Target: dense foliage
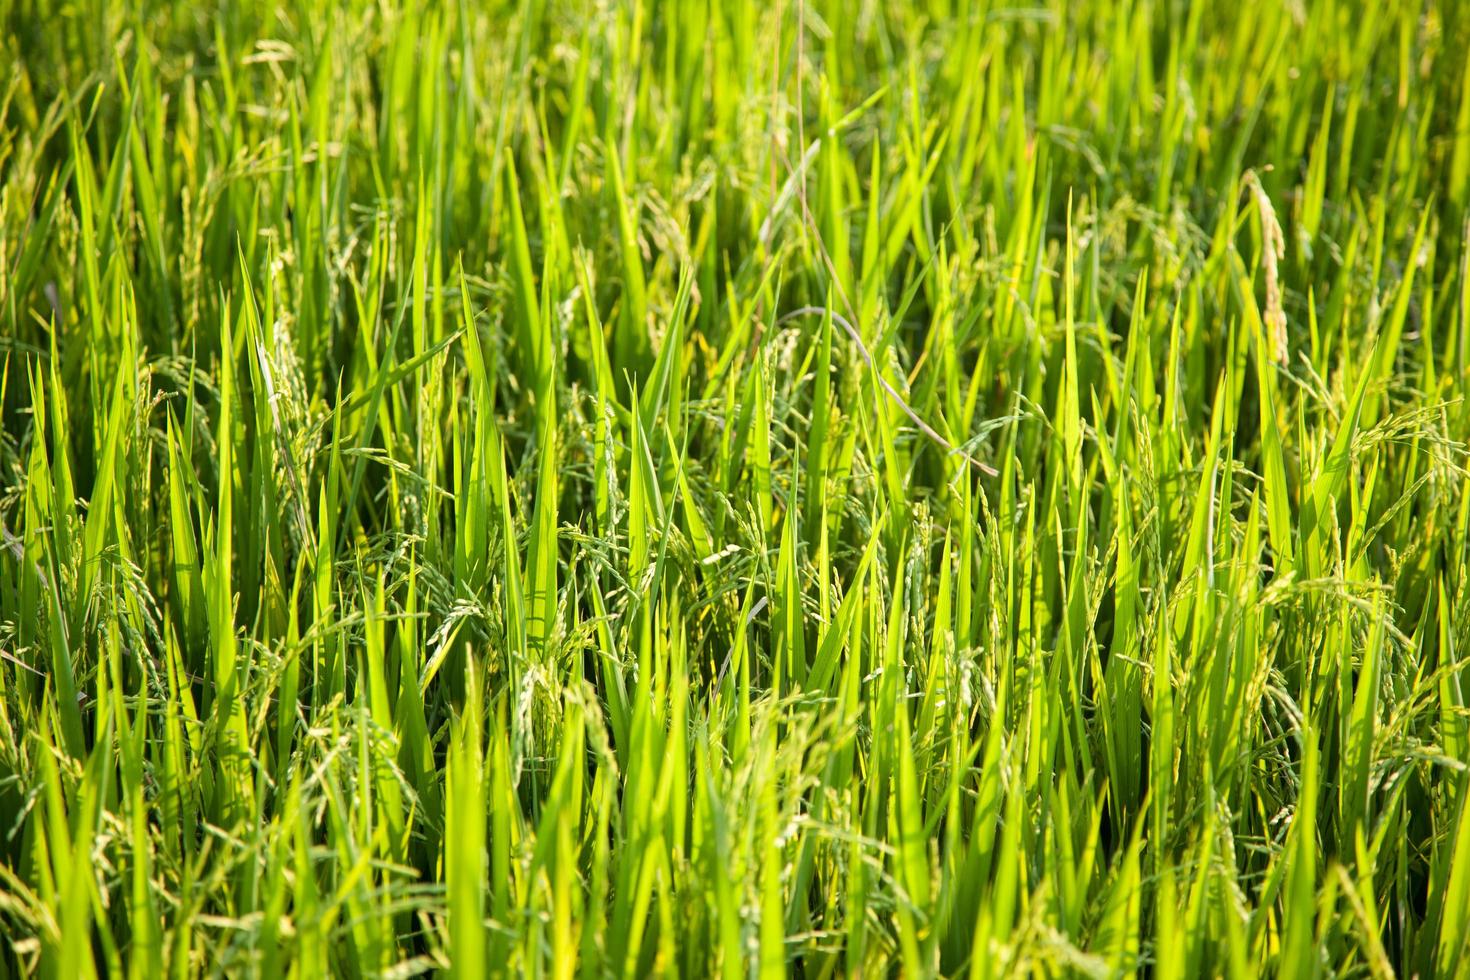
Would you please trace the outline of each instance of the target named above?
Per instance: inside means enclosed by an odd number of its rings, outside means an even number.
[[[1470,517],[1465,443],[1470,439],[1470,11],[1460,0],[1301,0],[1209,4],[1175,0],[612,2],[0,0],[0,974],[165,976],[644,975],[1463,975],[1470,967]]]

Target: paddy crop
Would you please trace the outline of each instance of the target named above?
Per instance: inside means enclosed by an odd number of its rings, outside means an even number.
[[[464,976],[1464,976],[1470,969],[1470,492],[1470,15],[1454,0],[1180,3],[1175,0],[643,2],[0,0],[0,976]]]

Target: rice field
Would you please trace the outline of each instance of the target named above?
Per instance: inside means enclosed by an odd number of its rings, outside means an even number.
[[[1470,7],[1459,0],[974,0],[302,0],[0,0],[0,977],[930,977],[1470,977]]]

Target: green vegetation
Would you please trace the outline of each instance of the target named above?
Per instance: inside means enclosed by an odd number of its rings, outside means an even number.
[[[903,976],[1464,976],[1470,973],[1470,71],[1470,11],[1458,0],[903,2],[229,2],[0,0],[0,977],[481,975]]]

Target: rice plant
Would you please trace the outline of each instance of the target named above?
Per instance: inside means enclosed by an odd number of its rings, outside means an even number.
[[[1470,976],[1470,14],[1462,0],[1004,0],[408,0],[0,0],[0,978],[529,976],[912,977]]]

